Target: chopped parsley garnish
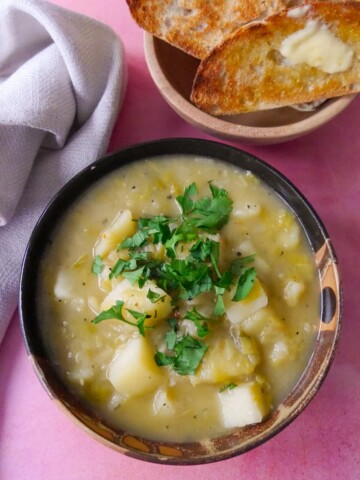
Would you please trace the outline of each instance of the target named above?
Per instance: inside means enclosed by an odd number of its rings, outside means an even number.
[[[248,255],[248,256],[236,258],[232,263],[231,266],[231,272],[238,275],[242,273],[242,271],[246,265],[250,265],[249,264],[254,262],[255,258],[255,255]]]
[[[196,201],[191,198],[197,193],[197,189],[194,183],[184,189],[184,193],[176,199],[182,210],[182,217],[183,221],[182,230],[187,231],[190,229],[204,229],[210,231],[218,231],[227,223],[229,215],[232,209],[232,201],[225,190],[215,186],[209,181],[209,186],[212,194],[212,198],[208,197],[203,197]]]
[[[142,279],[145,284],[146,278],[145,280],[143,276],[145,270],[145,266],[143,266],[135,270],[123,272],[123,276],[133,285],[138,281],[140,288],[141,286]]]
[[[141,335],[145,337],[145,325],[144,325],[146,318],[150,318],[149,317],[146,313],[137,312],[133,310],[127,309],[128,312],[137,320],[136,325],[138,328]]]
[[[186,336],[176,338],[170,355],[159,351],[155,353],[155,361],[158,366],[163,366],[170,365],[177,374],[182,375],[194,375],[196,370],[200,363],[208,348],[208,346],[202,341],[196,339],[189,335],[184,335]]]
[[[219,391],[221,392],[219,393],[221,393],[227,390],[231,390],[237,387],[237,384],[233,383],[228,383],[230,384],[227,384],[221,387]]]
[[[220,317],[225,314],[224,293],[234,288],[235,292],[231,301],[240,301],[247,297],[253,287],[256,276],[255,268],[250,265],[254,262],[255,255],[236,258],[225,271],[220,260],[220,242],[216,236],[229,219],[233,203],[226,190],[219,188],[209,181],[209,187],[211,195],[199,198],[196,184],[192,182],[176,200],[180,211],[177,217],[158,215],[151,218],[140,218],[136,220],[137,230],[135,234],[127,238],[118,246],[117,251],[126,249],[126,260],[122,258],[117,260],[109,275],[109,279],[126,278],[132,285],[136,285],[141,289],[149,279],[170,296],[174,307],[173,314],[178,305],[177,301],[188,301],[203,293],[212,292],[214,301],[213,317]],[[167,352],[157,351],[155,357],[156,363],[160,366],[170,365],[179,375],[194,374],[208,347],[201,339],[210,333],[208,323],[210,319],[206,318],[194,308],[185,312],[182,318],[193,322],[196,328],[196,338],[188,334],[181,336],[178,331],[179,318],[169,318],[168,323],[170,328],[164,338]],[[137,327],[141,335],[145,335],[145,320],[149,317],[146,313],[127,309],[136,322],[130,322],[124,319],[122,312],[124,302],[118,300],[114,306],[98,315],[92,322],[96,324],[107,319],[116,319]],[[165,296],[149,288],[146,295],[152,304],[163,301]],[[103,267],[101,256],[96,256],[92,268],[93,273],[99,275]]]
[[[256,271],[254,267],[250,267],[252,268],[245,269],[241,274],[239,278],[237,286],[236,291],[232,299],[234,302],[239,301],[245,299],[248,295],[252,289],[255,281],[256,275]]]
[[[190,259],[174,259],[169,263],[164,263],[161,269],[168,281],[170,281],[172,286],[179,291],[179,297],[186,300],[193,298],[201,293],[210,291],[213,283],[211,277],[210,267],[205,263],[195,262]]]
[[[134,235],[134,236],[128,238],[119,245],[117,250],[119,251],[124,248],[133,248],[140,247],[145,244],[146,241],[149,236],[149,235],[146,231],[142,230],[138,230]]]
[[[191,311],[187,311],[183,318],[186,319],[193,321],[197,329],[197,335],[202,338],[206,336],[209,332],[208,324],[207,323],[207,319],[196,310],[194,307]]]
[[[96,274],[94,275],[98,275],[101,273],[103,266],[102,259],[100,255],[96,255],[94,259],[94,261],[92,265],[92,273]]]
[[[131,259],[127,261],[128,260],[119,259],[114,266],[109,276],[110,279],[115,278],[116,278],[123,273],[125,269],[128,270],[132,270],[136,269],[137,265],[137,263],[135,259]]]
[[[100,313],[96,318],[91,321],[91,323],[97,324],[105,320],[116,319],[133,326],[137,327],[141,335],[145,337],[145,328],[151,328],[144,325],[146,318],[150,318],[147,314],[127,309],[126,310],[133,316],[137,323],[130,322],[123,317],[122,310],[125,302],[118,300],[114,306],[107,310]]]
[[[165,296],[153,291],[150,288],[147,294],[147,298],[153,303],[156,303],[164,300]]]
[[[213,311],[213,315],[215,316],[219,316],[224,315],[225,311],[226,311],[224,303],[223,296],[225,290],[226,289],[215,286],[216,299],[216,303]]]
[[[173,350],[177,339],[177,320],[174,318],[170,318],[167,322],[170,327],[170,330],[166,333],[165,338],[166,345],[169,350]]]

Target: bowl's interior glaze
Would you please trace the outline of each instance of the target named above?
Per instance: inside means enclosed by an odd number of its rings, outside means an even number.
[[[189,101],[193,82],[200,61],[158,38],[145,33],[144,40],[145,55],[151,75],[160,92],[168,103],[187,121],[201,129],[220,137],[237,139],[251,143],[261,143],[265,144],[276,143],[289,140],[309,132],[322,125],[339,113],[354,99],[355,95],[327,100],[313,112],[301,112],[293,108],[287,107],[243,114],[214,117],[199,110]]]
[[[44,212],[31,237],[23,264],[20,293],[20,315],[23,334],[29,356],[40,380],[49,395],[88,432],[107,445],[127,455],[147,461],[171,464],[193,464],[214,462],[240,454],[268,440],[293,420],[306,406],[315,394],[324,379],[332,360],[339,335],[342,300],[336,258],[326,231],[315,212],[297,189],[278,172],[251,155],[223,144],[193,139],[176,139],[159,141],[138,145],[110,155],[83,170],[59,192]],[[37,315],[37,288],[40,260],[47,246],[50,235],[73,202],[99,179],[125,164],[136,160],[160,155],[177,153],[202,155],[233,163],[246,170],[252,171],[290,205],[305,230],[318,267],[321,296],[321,309],[317,342],[313,354],[303,375],[295,388],[265,422],[238,429],[227,435],[204,442],[181,444],[148,440],[114,428],[107,424],[74,395],[61,379],[48,355],[40,333],[40,320]]]

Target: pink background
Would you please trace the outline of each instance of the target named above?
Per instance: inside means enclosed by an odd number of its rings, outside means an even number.
[[[289,143],[276,146],[253,147],[240,144],[236,145],[258,156],[280,170],[294,182],[311,202],[322,218],[332,238],[339,259],[344,291],[344,306],[343,329],[337,354],[330,372],[318,394],[304,412],[286,429],[267,443],[239,457],[215,464],[190,467],[175,467],[150,464],[125,457],[96,442],[75,425],[50,401],[34,373],[26,355],[16,313],[0,349],[0,479],[33,480],[47,479],[88,480],[103,478],[107,480],[124,479],[182,479],[188,475],[198,480],[211,479],[283,480],[316,479],[332,479],[347,480],[360,478],[360,269],[359,250],[360,228],[360,96],[338,117],[314,133]],[[124,104],[113,133],[109,152],[138,142],[160,138],[186,136],[204,138],[212,138],[188,125],[169,108],[156,89],[146,67],[142,45],[142,32],[131,19],[124,0],[56,0],[55,3],[98,19],[111,26],[122,39],[125,46],[129,75],[129,82]]]

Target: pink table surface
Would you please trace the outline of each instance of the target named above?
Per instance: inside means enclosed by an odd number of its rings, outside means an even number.
[[[84,480],[101,479],[182,479],[188,476],[204,479],[292,479],[330,479],[349,480],[360,478],[360,265],[359,257],[360,221],[360,96],[338,117],[314,133],[286,144],[260,147],[237,145],[265,160],[288,176],[303,192],[321,216],[332,238],[340,263],[344,293],[344,307],[343,328],[337,354],[329,374],[315,399],[293,423],[269,442],[239,457],[209,465],[186,467],[176,467],[151,464],[125,457],[93,440],[66,417],[47,396],[36,377],[26,356],[16,313],[0,349],[0,479],[33,480],[51,479]],[[55,0],[58,4],[98,19],[111,26],[121,37],[125,46],[129,75],[129,81],[125,101],[112,136],[109,152],[135,143],[165,137],[189,137],[212,138],[188,125],[169,108],[156,89],[146,67],[142,45],[142,33],[131,19],[124,0]]]

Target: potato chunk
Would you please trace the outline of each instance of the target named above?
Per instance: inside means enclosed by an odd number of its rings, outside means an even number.
[[[250,354],[246,354],[239,350],[230,336],[226,336],[213,341],[208,340],[209,347],[207,352],[195,375],[191,380],[193,385],[201,383],[226,383],[234,381],[240,377],[245,377],[253,373],[257,364],[260,360],[259,356],[254,355],[254,350],[256,353],[256,343]]]
[[[235,287],[229,292],[224,292],[224,302],[227,316],[231,323],[238,324],[243,320],[266,306],[268,302],[268,298],[259,280],[255,279],[254,285],[248,296],[244,299],[233,303],[232,298],[235,292]]]
[[[72,274],[70,270],[60,269],[57,275],[54,287],[54,294],[57,299],[62,300],[69,300],[77,297],[77,293],[78,286],[79,282],[76,279]]]
[[[295,247],[299,244],[300,240],[300,229],[293,214],[290,212],[283,210],[278,216],[276,228],[277,244],[281,249],[289,250]]]
[[[253,380],[242,384],[232,389],[228,389],[218,394],[219,396],[224,427],[227,428],[242,427],[247,425],[261,422],[269,410],[269,406],[259,384]]]
[[[305,290],[305,286],[303,282],[300,281],[290,280],[286,283],[283,294],[285,302],[290,306],[292,307],[297,305],[301,296]]]
[[[173,396],[173,391],[169,388],[161,388],[157,390],[157,391],[154,397],[153,404],[153,414],[159,416],[170,416],[176,414],[176,409]]]
[[[124,305],[122,309],[122,314],[126,321],[134,322],[134,318],[128,310],[129,309],[141,313],[146,313],[148,317],[145,321],[145,326],[151,326],[156,324],[160,321],[167,318],[170,314],[172,310],[171,301],[171,297],[167,294],[152,281],[149,279],[141,289],[137,284],[133,285],[126,279],[124,279],[106,296],[101,305],[101,310],[107,310],[116,304],[118,300],[123,301]],[[147,297],[149,290],[160,295],[161,299],[154,303]]]
[[[144,395],[158,388],[164,379],[163,373],[156,364],[154,358],[154,352],[148,341],[142,336],[131,337],[123,346],[121,346],[117,351],[108,368],[107,377],[114,387],[122,396],[125,400]]]
[[[233,212],[233,216],[234,215],[236,219],[240,219],[242,220],[256,217],[257,216],[261,213],[261,204],[256,201],[251,201],[247,200],[247,201],[237,203],[236,208]]]
[[[243,321],[241,327],[246,334],[256,338],[261,346],[264,353],[273,365],[278,365],[286,361],[291,361],[296,354],[297,350],[295,343],[290,341],[287,329],[285,324],[274,312],[270,307],[266,307]]]
[[[109,227],[102,231],[98,239],[94,249],[94,254],[99,255],[103,258],[107,256],[112,251],[117,248],[118,244],[125,240],[128,237],[132,236],[136,231],[136,223],[133,219],[130,210],[124,210],[117,215]]]

